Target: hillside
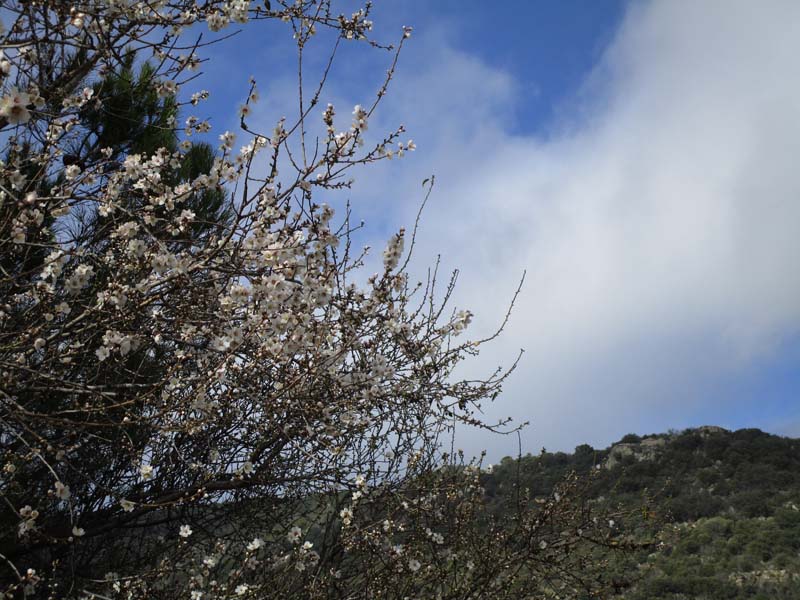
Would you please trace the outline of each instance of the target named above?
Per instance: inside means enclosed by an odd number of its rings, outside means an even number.
[[[595,449],[587,445],[578,446],[573,454],[543,452],[537,456],[527,455],[518,460],[506,458],[484,478],[487,494],[494,499],[496,510],[502,510],[503,500],[514,493],[516,483],[543,497],[570,471],[591,475],[589,496],[592,502],[624,506],[639,505],[646,494],[650,509],[664,522],[659,536],[662,551],[638,556],[641,578],[618,597],[633,600],[679,598],[736,599],[741,598],[800,599],[800,440],[771,435],[755,429],[732,431],[710,426],[678,432],[640,436],[630,434],[607,449]]]

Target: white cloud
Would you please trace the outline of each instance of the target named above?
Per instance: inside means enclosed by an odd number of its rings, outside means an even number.
[[[490,369],[524,347],[527,353],[498,406],[488,408],[490,415],[509,415],[534,422],[525,435],[525,447],[567,447],[583,441],[603,443],[629,430],[659,430],[687,424],[720,404],[714,393],[721,382],[765,363],[800,325],[800,272],[795,263],[800,254],[800,83],[795,74],[800,51],[800,6],[795,2],[685,2],[666,0],[632,6],[603,60],[587,82],[585,102],[547,138],[513,136],[508,119],[512,105],[525,102],[511,77],[431,37],[413,40],[375,129],[404,121],[420,145],[417,155],[401,166],[389,165],[361,174],[358,195],[386,199],[377,206],[393,208],[393,222],[410,221],[423,177],[435,171],[438,186],[424,220],[417,265],[430,261],[441,251],[447,266],[462,268],[458,300],[477,312],[479,330],[498,322],[524,268],[528,270],[526,285],[505,337],[472,367]],[[495,453],[514,452],[516,440],[468,439],[469,450],[489,445]]]

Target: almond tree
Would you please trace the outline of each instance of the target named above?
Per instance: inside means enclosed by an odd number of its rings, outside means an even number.
[[[541,582],[547,590],[598,590],[595,572],[585,579],[568,556],[596,559],[589,549],[618,545],[606,526],[569,486],[543,509],[521,501],[510,525],[486,521],[476,467],[443,460],[438,441],[456,422],[483,425],[474,415],[482,400],[496,397],[508,370],[482,380],[456,381],[451,370],[488,340],[461,341],[472,314],[448,308],[454,277],[437,300],[436,272],[424,283],[412,283],[406,270],[414,236],[401,229],[386,243],[382,271],[358,285],[365,255],[352,250],[350,214],[339,216],[323,201],[351,185],[350,169],[414,150],[401,127],[366,145],[366,128],[386,91],[409,28],[393,48],[370,40],[369,5],[347,17],[334,12],[329,0],[259,3],[242,0],[101,0],[3,3],[2,59],[0,209],[0,582],[9,597],[317,598],[488,597],[522,597]],[[217,154],[192,140],[211,131],[211,123],[186,113],[204,99],[202,91],[181,103],[183,85],[213,48],[196,40],[198,27],[220,34],[231,24],[289,29],[301,55],[318,30],[334,39],[329,68],[340,44],[355,43],[389,52],[390,70],[375,99],[342,119],[332,105],[321,108],[327,69],[312,98],[300,98],[298,115],[266,132],[253,130],[247,122],[259,95],[254,81],[247,84],[239,135],[224,131]],[[120,100],[134,88],[137,102]]]

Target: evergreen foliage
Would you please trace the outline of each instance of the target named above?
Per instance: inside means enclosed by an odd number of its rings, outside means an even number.
[[[484,485],[496,511],[503,511],[504,500],[516,494],[518,473],[520,486],[531,490],[534,496],[546,496],[566,473],[593,474],[590,480],[592,502],[609,507],[642,505],[643,495],[648,494],[644,506],[664,521],[660,534],[662,552],[642,551],[638,558],[642,578],[618,597],[633,600],[699,598],[712,600],[750,598],[788,599],[800,597],[800,441],[748,428],[732,432],[702,427],[677,433],[645,436],[627,435],[618,442],[632,449],[609,469],[606,462],[618,444],[598,451],[585,444],[577,447],[572,455],[561,452],[522,456],[519,460],[508,457],[485,478]],[[655,454],[640,446],[649,439]]]

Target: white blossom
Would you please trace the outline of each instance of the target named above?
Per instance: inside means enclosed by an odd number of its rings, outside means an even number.
[[[287,534],[287,538],[291,543],[295,544],[299,543],[302,536],[302,532],[301,528],[297,526],[293,526]]]
[[[247,550],[252,552],[257,550],[262,547],[263,547],[264,543],[263,539],[257,537],[253,540],[247,545]]]
[[[55,482],[55,494],[59,499],[66,500],[70,498],[71,494],[69,486],[64,484],[60,481]]]
[[[17,125],[27,123],[31,117],[28,107],[31,103],[31,99],[29,94],[22,92],[16,88],[11,88],[6,95],[0,97],[0,117],[4,117],[10,124]]]

